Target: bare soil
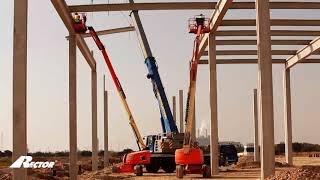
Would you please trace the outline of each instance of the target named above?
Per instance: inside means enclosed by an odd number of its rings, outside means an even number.
[[[305,153],[303,154],[297,154],[294,158],[294,167],[289,167],[284,163],[286,159],[282,156],[276,156],[276,175],[267,179],[269,180],[299,179],[304,180],[304,179],[315,180],[320,179],[320,157],[312,157]],[[79,173],[79,179],[84,180],[90,179],[105,180],[121,179],[154,180],[167,180],[175,179],[175,173],[167,173],[161,172],[154,174],[146,173],[141,177],[134,176],[133,173],[123,173],[119,174],[111,173],[111,166],[97,171],[91,171],[91,161],[90,157],[79,157],[79,165],[81,165],[81,170]],[[237,179],[241,180],[252,179],[259,179],[260,175],[260,162],[253,162],[253,157],[241,157],[237,165],[225,167],[221,167],[219,175],[213,177],[219,179],[226,179],[233,180]],[[28,169],[28,175],[29,179],[63,180],[65,179],[69,179],[68,174],[69,165],[67,157],[53,157],[51,158],[35,158],[35,160],[42,160],[40,161],[52,160],[56,161],[55,169],[56,171],[56,176],[52,176],[52,169]],[[8,159],[0,159],[0,180],[4,180],[11,179],[11,169],[7,168],[11,164],[11,160],[7,158]],[[195,174],[189,175],[189,174],[184,177],[184,179],[202,179],[200,174]]]

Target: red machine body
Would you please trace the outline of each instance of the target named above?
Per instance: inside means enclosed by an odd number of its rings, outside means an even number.
[[[145,165],[150,164],[150,158],[151,154],[149,150],[142,150],[144,151],[140,151],[126,154],[123,156],[123,161],[120,165],[113,168],[113,172],[117,173],[121,173],[132,172],[136,173],[135,166],[138,165]]]

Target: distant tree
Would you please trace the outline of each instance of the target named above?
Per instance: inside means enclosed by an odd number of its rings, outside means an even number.
[[[80,151],[80,155],[84,157],[87,157],[92,156],[92,152],[87,150],[82,150],[84,151]]]
[[[4,152],[4,156],[7,156],[11,157],[12,155],[12,151],[9,150],[5,150]]]

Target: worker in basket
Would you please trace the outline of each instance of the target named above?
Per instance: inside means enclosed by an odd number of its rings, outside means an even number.
[[[85,33],[87,30],[86,22],[87,18],[86,20],[86,15],[84,14],[81,15],[77,13],[74,13],[72,17],[74,22],[74,28],[77,33]]]

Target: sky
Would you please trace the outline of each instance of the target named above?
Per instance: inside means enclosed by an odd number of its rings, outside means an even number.
[[[29,0],[28,29],[28,70],[27,105],[28,147],[29,151],[55,151],[68,150],[69,137],[68,88],[68,43],[65,38],[68,34],[67,30],[52,5],[50,1]],[[189,81],[188,68],[188,63],[192,55],[194,35],[187,33],[187,20],[195,15],[202,13],[209,17],[212,11],[192,10],[194,11],[140,11],[140,15],[154,56],[157,61],[160,73],[170,104],[173,96],[177,96],[180,89],[184,90],[185,100]],[[101,37],[124,89],[138,127],[143,136],[161,132],[158,105],[153,93],[150,81],[146,78],[147,70],[144,64],[144,59],[138,44],[135,32],[106,35]],[[253,89],[257,87],[257,65],[217,65],[218,79],[218,109],[219,141],[238,141],[244,143],[253,142],[253,114],[252,109]],[[318,64],[299,64],[293,68],[291,72],[293,132],[293,141],[316,143],[320,144],[318,128],[320,124],[319,118],[320,86],[318,79],[320,73]],[[2,136],[0,140],[0,149],[12,149],[12,103],[13,1],[9,0],[2,0],[0,7],[0,19],[1,24],[0,43],[0,132]],[[127,116],[99,51],[91,39],[85,39],[89,47],[94,50],[94,55],[97,62],[98,84],[98,128],[99,148],[103,149],[103,75],[106,74],[106,88],[109,93],[109,149],[118,150],[125,148],[137,149],[132,131],[129,126]],[[79,50],[77,56],[78,148],[82,150],[91,150],[91,70]],[[207,65],[200,65],[197,85],[196,110],[196,124],[202,135],[209,127],[209,104],[208,69]],[[284,141],[283,97],[282,78],[284,65],[273,65],[274,112],[275,138],[276,143]],[[129,12],[102,12],[100,13],[88,13],[88,23],[98,30],[129,26],[130,21]],[[319,11],[293,10],[285,11],[271,10],[271,18],[297,18],[320,19]],[[226,15],[226,19],[234,18],[255,19],[255,11],[231,10]],[[92,0],[67,0],[67,4],[90,4]],[[272,49],[298,49],[303,46],[273,46]],[[239,47],[231,46],[219,47],[217,49],[234,49]],[[128,1],[122,0],[109,0],[110,3],[122,3]],[[107,3],[107,0],[94,0],[94,3]],[[244,46],[243,49],[256,49],[256,46]],[[320,30],[315,27],[308,27],[306,29]],[[311,40],[316,37],[302,37]],[[222,55],[218,58],[231,58]],[[168,0],[163,1],[158,2],[177,2]],[[255,58],[246,56],[240,58]],[[148,2],[142,0],[134,2]],[[291,30],[299,27],[290,27]]]

